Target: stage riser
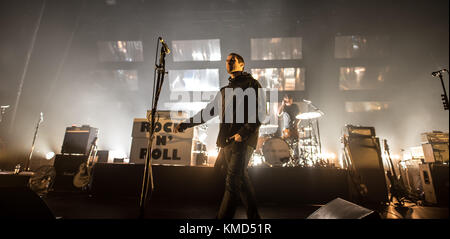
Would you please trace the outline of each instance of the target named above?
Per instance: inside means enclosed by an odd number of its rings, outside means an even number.
[[[252,168],[248,171],[254,185],[258,200],[264,203],[304,203],[319,204],[326,203],[337,197],[348,198],[348,188],[346,171],[342,170],[321,168]]]
[[[347,175],[345,170],[318,168],[250,168],[249,172],[259,203],[310,203],[315,204],[326,203],[338,197],[348,199]],[[159,166],[153,166],[153,173],[155,189],[150,200],[174,203],[219,203],[224,191],[224,179],[212,167],[176,166]],[[125,196],[138,198],[140,194],[144,165],[122,164],[107,164],[99,163],[95,165],[92,190],[94,196],[118,197]]]
[[[31,175],[21,175],[23,174],[16,175],[11,172],[10,174],[0,174],[0,188],[4,187],[19,188],[24,188],[28,187],[28,182],[29,180]]]

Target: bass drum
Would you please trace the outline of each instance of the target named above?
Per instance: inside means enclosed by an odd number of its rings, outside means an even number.
[[[274,167],[281,166],[289,161],[291,156],[291,152],[288,143],[287,143],[282,139],[278,137],[274,137],[266,139],[262,147],[262,152],[266,163]]]

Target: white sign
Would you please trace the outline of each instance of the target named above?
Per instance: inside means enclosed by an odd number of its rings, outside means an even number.
[[[152,148],[152,164],[157,165],[161,165],[165,164],[170,165],[190,165],[191,161],[191,156],[193,132],[192,128],[188,129],[181,133],[174,134],[172,131],[174,123],[170,118],[159,118],[159,121],[155,125],[155,130]],[[132,142],[130,156],[130,163],[141,164],[145,164],[145,157],[147,153],[148,139],[148,133],[145,133],[147,120],[145,119],[135,119],[133,127],[133,135],[138,136],[144,136],[142,137],[133,137]],[[143,132],[140,132],[142,128]]]

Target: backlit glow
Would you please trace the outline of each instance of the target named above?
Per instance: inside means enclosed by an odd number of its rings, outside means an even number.
[[[55,155],[55,153],[53,152],[50,152],[46,153],[45,157],[47,160],[51,160]]]

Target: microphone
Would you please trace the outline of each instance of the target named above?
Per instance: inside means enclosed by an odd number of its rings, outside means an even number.
[[[0,109],[6,109],[10,107],[10,105],[6,105],[4,106],[0,106]]]
[[[165,53],[168,54],[171,52],[168,46],[164,41],[162,37],[160,37],[159,40],[162,44],[164,48]]]
[[[308,104],[311,104],[311,101],[303,99],[303,103],[304,102]]]
[[[448,72],[448,70],[447,69],[444,69],[430,73],[433,74],[431,75],[435,77],[439,75],[444,72]]]
[[[40,115],[40,122],[43,122],[43,112],[41,112]]]

